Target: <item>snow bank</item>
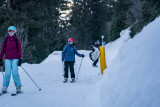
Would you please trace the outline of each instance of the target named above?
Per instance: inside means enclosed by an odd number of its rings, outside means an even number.
[[[106,59],[106,63],[108,67],[112,62],[112,61],[117,55],[119,51],[119,50],[121,47],[122,46],[130,39],[129,33],[130,35],[130,28],[126,28],[128,29],[122,31],[120,34],[120,38],[114,41],[115,42],[108,43],[105,47]]]
[[[160,42],[159,44],[160,38],[160,18],[157,18],[157,19],[144,28],[141,33],[137,34],[133,39],[128,40],[125,44],[118,42],[114,44],[108,44],[111,46],[106,46],[106,53],[111,51],[111,55],[107,54],[106,61],[108,57],[108,61],[110,65],[106,70],[102,79],[101,84],[102,82],[101,91],[101,99],[103,107],[159,107],[160,105],[160,78],[159,80],[160,72]],[[116,40],[119,41],[121,40]]]

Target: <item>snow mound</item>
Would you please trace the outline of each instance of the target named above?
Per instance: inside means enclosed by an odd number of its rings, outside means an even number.
[[[41,62],[43,63],[50,63],[56,60],[58,61],[61,57],[61,51],[55,51],[47,57],[44,61]]]
[[[160,29],[159,31],[160,25],[160,18],[157,18],[157,19],[144,28],[140,33],[136,35],[133,39],[128,40],[125,44],[119,43],[120,39],[119,39],[113,44],[107,44],[112,46],[106,46],[106,53],[112,52],[115,54],[111,55],[110,61],[113,63],[110,62],[110,66],[105,70],[104,75],[101,81],[102,84],[101,89],[101,99],[103,107],[159,107],[160,105],[160,78],[159,80],[160,72],[160,65],[159,67],[160,61]],[[128,35],[128,34],[124,32],[120,34]],[[108,54],[106,56],[106,60],[109,56]],[[125,40],[127,39],[122,39]]]
[[[128,29],[121,31],[120,36],[120,38],[119,38],[113,42],[109,43],[105,46],[106,59],[106,63],[108,67],[112,62],[112,61],[117,55],[119,51],[119,50],[125,43],[126,42],[130,39],[130,28],[126,28]]]

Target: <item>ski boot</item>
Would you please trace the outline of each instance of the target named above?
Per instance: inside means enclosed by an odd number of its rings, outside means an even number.
[[[98,67],[98,66],[93,64],[92,66],[94,67]]]
[[[65,80],[62,82],[66,83],[67,81],[66,77]]]
[[[2,93],[7,93],[7,87],[3,87],[2,89]]]
[[[21,86],[17,86],[16,89],[16,93],[21,93]]]
[[[71,83],[74,83],[75,81],[75,79],[73,77]]]

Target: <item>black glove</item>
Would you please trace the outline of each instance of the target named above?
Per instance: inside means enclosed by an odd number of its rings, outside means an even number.
[[[0,66],[3,66],[3,61],[4,60],[0,59]]]
[[[83,55],[82,53],[82,58],[85,57],[84,53]]]
[[[63,57],[62,59],[62,63],[64,61]]]
[[[21,66],[22,62],[22,59],[19,59],[18,64],[18,66]]]

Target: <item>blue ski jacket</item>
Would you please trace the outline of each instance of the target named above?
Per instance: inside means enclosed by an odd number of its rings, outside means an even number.
[[[82,54],[78,53],[78,52],[75,46],[73,45],[68,44],[64,46],[62,53],[62,59],[64,59],[64,61],[75,61],[75,54],[80,57],[82,57]]]

